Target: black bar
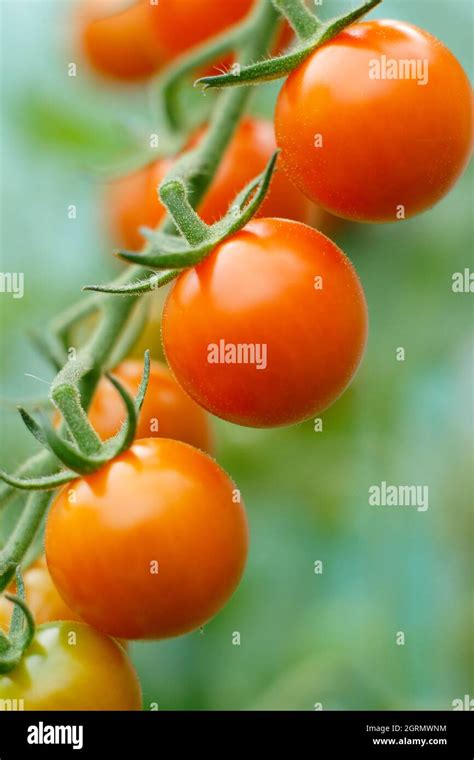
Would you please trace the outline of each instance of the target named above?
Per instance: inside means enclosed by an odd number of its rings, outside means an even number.
[[[274,746],[282,755],[288,739],[293,743],[291,759],[306,755],[310,758],[352,757],[355,752],[364,757],[393,757],[405,755],[418,758],[447,757],[459,760],[474,758],[474,717],[470,711],[336,712],[141,712],[134,713],[90,712],[0,712],[0,760],[14,760],[25,757],[94,757],[99,749],[106,749],[112,757],[130,757],[137,760],[142,756],[161,756],[188,747],[196,754],[208,755],[214,747],[221,756],[240,749],[248,755],[255,746],[249,743],[256,736],[265,743],[265,755]]]

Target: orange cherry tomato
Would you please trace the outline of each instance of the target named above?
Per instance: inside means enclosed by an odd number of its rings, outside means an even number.
[[[254,4],[255,0],[160,0],[157,5],[149,5],[149,11],[157,45],[167,60],[171,60],[193,47],[219,34],[229,27],[241,21],[251,9]]]
[[[108,219],[108,224],[113,238],[117,245],[133,250],[139,250],[144,244],[144,239],[138,229],[143,226],[154,228],[164,217],[165,209],[158,197],[158,187],[173,164],[171,159],[161,159],[131,174],[114,181],[106,188],[105,197],[106,214]]]
[[[156,361],[151,361],[149,383],[137,426],[136,438],[161,437],[179,440],[207,451],[212,450],[212,434],[207,414],[182,390],[166,366]],[[101,378],[88,413],[90,422],[103,440],[116,434],[125,418],[124,405],[113,385],[105,378]],[[143,361],[130,359],[123,362],[112,373],[133,396],[137,393],[143,370]]]
[[[256,0],[162,0],[156,4],[147,0],[82,0],[79,7],[78,22],[81,46],[89,62],[99,73],[118,80],[140,80],[151,76],[161,67],[194,47],[219,34],[229,27],[241,21],[253,7]],[[274,50],[278,52],[287,47],[293,36],[291,28],[285,23],[281,27]],[[230,54],[200,73],[212,75],[233,63],[234,56]]]
[[[211,618],[229,599],[239,582],[247,556],[248,532],[245,511],[234,484],[216,462],[200,451],[186,444],[168,439],[150,438],[136,441],[130,449],[93,474],[69,484],[55,498],[47,519],[45,545],[48,567],[55,584],[68,605],[84,620],[100,630],[113,636],[135,639],[166,638],[194,630]]]
[[[60,620],[79,620],[78,616],[64,603],[53,583],[49,574],[44,556],[40,556],[23,574],[23,580],[25,592],[25,598],[37,625]],[[4,597],[0,595],[0,629],[8,630],[14,605]],[[12,584],[8,591],[15,594],[15,584]]]
[[[448,193],[466,166],[472,150],[472,91],[467,77],[458,61],[442,43],[425,31],[404,22],[377,20],[352,25],[316,51],[289,76],[282,89],[276,106],[275,125],[282,166],[289,177],[310,199],[333,213],[349,219],[372,222],[386,222],[412,216],[431,207]]]
[[[137,711],[142,709],[141,690],[137,675],[124,649],[118,642],[83,623],[71,621],[60,621],[39,626],[31,644],[19,664],[7,674],[0,674],[0,710],[15,709],[43,711],[95,711],[104,710]]]
[[[103,75],[120,80],[140,80],[151,76],[159,67],[162,62],[155,39],[149,13],[150,6],[148,0],[126,3],[115,0],[82,0],[79,10],[78,22],[81,47],[87,59],[94,69]]]
[[[240,124],[225,154],[212,183],[198,210],[205,222],[212,223],[223,216],[239,191],[264,169],[276,147],[272,123],[261,119],[245,118]],[[112,183],[108,190],[106,200],[112,233],[121,245],[135,250],[142,247],[143,239],[137,230],[141,226],[155,227],[164,216],[165,210],[158,197],[157,188],[173,163],[168,159],[158,161],[142,170]],[[309,200],[290,182],[282,171],[277,168],[267,197],[258,212],[258,216],[279,216],[305,222],[310,220],[313,208]],[[189,147],[194,147],[202,138],[205,130],[200,130],[190,140]]]
[[[223,242],[199,265],[182,273],[171,290],[164,307],[162,329],[165,353],[178,382],[198,403],[218,416],[238,424],[256,427],[270,427],[301,422],[329,406],[344,390],[351,380],[362,357],[367,335],[367,308],[362,288],[352,264],[335,244],[316,230],[296,222],[280,219],[258,219]]]

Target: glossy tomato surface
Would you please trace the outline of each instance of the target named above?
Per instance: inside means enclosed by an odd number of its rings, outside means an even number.
[[[162,326],[164,348],[171,368],[182,387],[201,405],[218,416],[238,424],[257,427],[269,427],[299,422],[323,410],[341,394],[352,378],[362,357],[367,335],[367,308],[362,288],[351,262],[332,241],[308,226],[282,219],[258,219],[219,245],[202,263],[179,276],[165,303]]]
[[[130,449],[92,475],[80,479],[61,491],[53,502],[47,521],[45,543],[47,563],[53,580],[64,599],[86,622],[113,636],[136,639],[162,638],[179,635],[194,630],[211,618],[229,599],[239,582],[247,556],[248,532],[245,511],[233,483],[213,459],[187,444],[167,439],[154,438],[136,441]]]
[[[46,565],[45,557],[41,555],[23,574],[23,579],[26,601],[33,615],[36,625],[61,620],[77,620],[78,616],[64,603],[53,583]],[[0,595],[0,628],[7,633],[9,626],[14,605],[4,597]],[[10,593],[15,593],[15,583],[9,589]]]
[[[354,24],[316,51],[289,76],[280,93],[275,112],[275,124],[282,165],[289,177],[311,200],[337,215],[359,221],[386,222],[409,217],[433,206],[451,189],[468,162],[472,147],[472,91],[467,77],[458,61],[441,42],[428,33],[404,22],[377,20]]]
[[[148,387],[137,426],[136,439],[157,436],[179,440],[207,451],[212,451],[212,433],[208,416],[180,387],[167,367],[163,364],[152,360]],[[106,378],[101,378],[88,413],[89,419],[103,441],[117,433],[125,417],[124,404],[115,388]],[[143,361],[130,359],[121,363],[112,373],[132,395],[136,395],[141,380],[143,369]]]
[[[43,711],[84,710],[140,710],[142,706],[140,685],[136,673],[123,648],[116,641],[83,623],[64,621],[39,626],[32,642],[20,664],[6,675],[0,675],[0,709],[11,700],[22,700],[18,709]]]
[[[222,160],[212,183],[198,211],[206,223],[213,223],[225,214],[238,192],[264,169],[276,148],[273,124],[265,120],[246,117],[240,124]],[[165,159],[148,166],[141,170],[114,182],[109,186],[106,196],[106,203],[112,234],[119,244],[137,250],[143,245],[143,239],[138,231],[140,226],[155,227],[164,216],[165,210],[158,197],[157,188],[172,165],[171,159]],[[305,222],[310,221],[314,206],[287,178],[281,170],[277,169],[268,194],[258,213],[259,216],[282,216]],[[205,130],[201,130],[190,139],[189,147],[194,147],[202,138]]]

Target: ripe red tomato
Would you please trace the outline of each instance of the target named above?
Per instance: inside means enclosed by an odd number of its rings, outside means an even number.
[[[367,314],[364,294],[356,273],[348,259],[332,241],[308,226],[284,219],[258,219],[223,242],[199,265],[183,272],[175,283],[165,303],[162,325],[164,348],[171,368],[182,387],[202,406],[220,417],[239,424],[257,427],[269,427],[300,422],[327,407],[342,393],[352,378],[362,357],[367,334]]]
[[[149,17],[150,7],[148,0],[125,3],[120,0],[82,0],[79,10],[77,22],[79,30],[80,44],[87,59],[94,69],[103,75],[121,80],[139,80],[150,76],[156,71],[164,60],[160,56]]]
[[[84,710],[88,711],[105,710],[141,710],[142,705],[140,685],[135,671],[122,646],[112,639],[83,623],[67,621],[51,623],[38,627],[34,638],[20,663],[6,675],[0,675],[0,710],[17,709],[45,711]]]
[[[247,117],[240,124],[225,154],[208,192],[198,210],[205,222],[210,223],[217,221],[227,210],[237,193],[250,181],[264,169],[276,147],[272,122]],[[168,159],[158,161],[136,173],[114,182],[109,188],[106,199],[111,228],[114,236],[123,246],[138,250],[143,244],[143,239],[137,230],[141,226],[155,227],[164,216],[165,209],[158,199],[157,188],[173,162]],[[292,185],[282,171],[276,170],[268,195],[257,215],[280,216],[306,222],[310,220],[314,206]],[[189,147],[195,146],[202,138],[205,130],[201,130],[190,140]]]
[[[275,124],[282,165],[289,177],[310,199],[337,215],[358,221],[385,222],[412,216],[433,206],[451,189],[468,162],[472,147],[472,95],[469,81],[458,61],[442,43],[426,32],[404,22],[375,20],[352,25],[316,51],[289,76],[281,91],[276,107]]]
[[[24,572],[23,577],[26,601],[34,617],[36,624],[40,624],[62,620],[79,620],[78,616],[64,603],[53,583],[47,568],[44,556],[42,556]],[[0,595],[0,629],[8,630],[14,605],[4,597]],[[15,583],[8,588],[11,593],[15,593]]]
[[[216,462],[200,451],[186,444],[168,439],[149,438],[135,442],[130,449],[92,475],[79,479],[62,490],[54,500],[47,520],[45,541],[47,564],[54,582],[65,601],[87,622],[106,633],[122,638],[145,639],[175,636],[194,630],[212,617],[229,599],[239,582],[247,555],[248,533],[245,511],[233,483]]]
[[[139,419],[136,434],[136,439],[157,436],[179,440],[207,451],[212,451],[212,434],[207,414],[182,390],[166,366],[156,361],[151,361],[149,383]],[[106,378],[102,378],[99,384],[89,411],[89,419],[100,437],[104,440],[117,433],[125,417],[124,406],[116,390]],[[133,396],[138,391],[143,369],[143,360],[125,360],[112,373]]]

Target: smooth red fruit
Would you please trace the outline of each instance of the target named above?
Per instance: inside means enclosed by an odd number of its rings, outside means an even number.
[[[136,438],[161,437],[179,440],[207,451],[212,451],[212,434],[207,414],[182,390],[166,366],[156,361],[151,361],[148,387],[137,426]],[[101,438],[105,440],[117,433],[125,417],[124,405],[115,388],[106,378],[101,378],[88,414],[91,423]],[[136,395],[140,383],[143,370],[143,361],[130,359],[121,363],[112,373],[132,395]]]
[[[289,178],[313,201],[333,213],[349,219],[373,222],[386,222],[412,216],[433,206],[452,188],[466,166],[472,150],[472,91],[466,75],[458,61],[442,43],[427,32],[404,22],[377,20],[352,25],[316,51],[289,76],[282,89],[276,106],[275,124],[282,165]],[[399,78],[373,78],[388,73],[389,67]],[[418,66],[418,78],[402,76],[407,71],[416,72]],[[414,68],[400,69],[400,65]]]
[[[199,265],[182,273],[172,288],[164,307],[162,330],[165,352],[171,368],[180,384],[200,405],[227,420],[247,426],[269,427],[300,422],[328,407],[344,390],[351,380],[362,357],[367,335],[367,310],[362,288],[352,264],[333,242],[317,231],[303,224],[283,219],[258,219],[223,242]]]
[[[54,500],[47,520],[45,542],[47,564],[54,582],[65,601],[84,620],[105,633],[122,638],[145,639],[175,636],[194,630],[211,618],[229,599],[239,582],[247,556],[248,532],[245,511],[234,484],[213,459],[187,444],[167,439],[151,438],[135,442],[130,449],[92,475],[79,479],[62,490]]]
[[[263,171],[276,147],[272,122],[247,117],[240,124],[224,156],[211,185],[198,210],[205,222],[213,223],[225,214],[236,195],[246,184]],[[112,233],[119,244],[132,249],[140,249],[144,240],[138,232],[140,226],[155,227],[164,216],[165,209],[158,198],[157,187],[171,167],[172,160],[160,160],[140,171],[114,182],[109,188],[106,199]],[[309,200],[290,182],[282,171],[277,169],[267,197],[258,213],[259,216],[280,216],[306,222],[311,218],[313,207]],[[204,130],[200,130],[191,140],[188,147],[196,146],[204,135]]]

